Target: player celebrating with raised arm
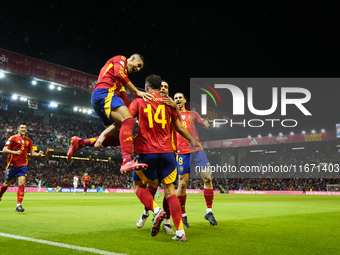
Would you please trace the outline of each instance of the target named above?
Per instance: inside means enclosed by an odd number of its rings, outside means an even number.
[[[144,65],[144,58],[139,54],[133,54],[128,59],[121,55],[116,56],[108,60],[101,70],[98,79],[97,83],[93,91],[91,102],[93,108],[102,121],[105,128],[114,127],[109,134],[117,134],[119,129],[119,142],[121,146],[123,160],[121,168],[121,172],[133,171],[135,169],[143,169],[147,167],[147,165],[137,163],[131,160],[131,156],[133,143],[133,130],[135,122],[121,96],[122,87],[126,87],[138,96],[143,98],[144,100],[151,99],[152,95],[146,93],[138,90],[129,79],[127,74],[140,71]],[[75,137],[72,140],[72,144],[68,152],[68,160],[72,157],[79,148],[79,138]]]
[[[19,185],[17,193],[17,205],[15,211],[18,212],[24,212],[25,210],[21,204],[23,200],[25,191],[25,186],[28,169],[27,170],[28,158],[28,152],[30,152],[30,155],[36,157],[40,156],[44,156],[44,151],[35,152],[33,148],[33,144],[30,138],[26,137],[27,130],[27,126],[24,124],[20,124],[18,127],[18,134],[10,137],[7,141],[4,147],[2,152],[8,154],[7,165],[5,172],[5,182],[1,185],[0,190],[0,202],[3,195],[11,183],[13,178],[17,175]]]
[[[181,204],[184,227],[188,228],[189,226],[185,209],[186,197],[186,190],[189,178],[190,170],[190,166],[193,161],[196,166],[200,166],[200,170],[204,168],[209,169],[210,164],[203,150],[196,128],[196,124],[200,124],[204,127],[209,129],[213,127],[212,122],[201,118],[197,112],[187,111],[185,108],[186,99],[182,93],[175,93],[174,99],[180,110],[181,114],[181,120],[183,125],[195,140],[196,144],[195,148],[191,149],[188,142],[177,134],[177,151],[178,157],[177,162],[178,170],[178,189],[177,194]],[[206,171],[205,173],[200,172],[204,183],[204,196],[207,208],[204,218],[209,221],[212,226],[217,225],[217,223],[212,212],[212,206],[214,194],[210,171]]]
[[[163,184],[164,190],[164,195],[169,205],[174,224],[176,228],[176,234],[172,239],[179,241],[186,241],[184,229],[182,220],[180,204],[175,192],[174,182],[177,175],[177,170],[175,156],[172,146],[170,127],[172,124],[178,133],[190,141],[194,147],[195,141],[191,138],[189,133],[182,125],[176,112],[173,108],[167,106],[163,101],[164,97],[159,94],[161,83],[161,78],[156,75],[149,75],[146,79],[145,89],[155,97],[151,100],[146,102],[139,98],[135,99],[129,107],[129,109],[133,117],[139,116],[139,123],[138,134],[135,139],[134,153],[139,154],[138,161],[148,164],[148,168],[143,171],[135,171],[133,175],[133,180],[145,183],[150,182],[155,174],[156,169],[158,169],[157,175]],[[135,187],[135,191],[137,196],[144,205],[155,213],[155,217],[151,233],[152,236],[156,236],[159,231],[161,223],[165,216],[165,212],[158,206],[150,192],[144,187]]]

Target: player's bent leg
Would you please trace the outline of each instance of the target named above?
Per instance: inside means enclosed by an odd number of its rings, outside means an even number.
[[[142,184],[144,183],[140,180],[138,181],[133,181],[133,185],[135,193],[137,194],[137,192],[138,188],[142,188],[146,189],[147,185],[146,184]]]
[[[185,234],[182,216],[181,213],[181,205],[178,198],[175,193],[175,188],[173,183],[171,184],[163,184],[164,190],[164,195],[169,205],[174,224],[176,228],[176,235],[171,239],[178,241],[185,241],[187,240]]]
[[[133,131],[135,123],[135,119],[132,116],[127,107],[124,105],[115,108],[111,110],[111,118],[116,123],[121,126],[119,136],[123,160],[120,172],[125,173],[137,170],[143,170],[147,168],[147,164],[141,163],[136,162],[131,160],[132,149],[133,145]]]
[[[1,200],[3,195],[6,191],[7,189],[10,185],[12,181],[13,180],[6,180],[0,187],[0,202]]]
[[[154,197],[157,190],[158,183],[158,179],[156,179],[148,183],[148,185],[146,189],[150,192],[150,194]],[[147,215],[150,209],[144,206],[144,213],[146,213],[147,211]]]
[[[159,232],[160,226],[165,216],[165,212],[160,208],[156,202],[155,202],[153,197],[149,191],[143,187],[138,187],[140,188],[136,189],[136,194],[144,206],[151,209],[155,214],[154,222],[152,228],[151,234],[152,236],[156,236]]]
[[[67,161],[69,161],[81,148],[89,146],[90,147],[94,147],[95,144],[99,137],[99,136],[96,137],[83,139],[76,136],[74,136],[71,141],[71,145],[68,151],[67,156]],[[107,136],[102,144],[103,147],[107,147],[110,146],[115,147],[120,145],[120,142],[118,137],[119,129],[116,128],[113,132],[113,135],[109,135]]]

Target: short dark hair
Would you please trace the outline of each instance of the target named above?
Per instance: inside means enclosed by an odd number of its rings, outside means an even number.
[[[149,85],[152,89],[160,90],[161,86],[161,82],[162,80],[160,76],[154,74],[150,74],[152,75],[147,76],[145,80],[145,83]]]
[[[143,62],[143,66],[145,66],[145,60],[143,56],[142,55],[138,53],[135,53],[130,56],[131,57],[134,55],[138,55]]]
[[[26,123],[21,123],[17,125],[17,128],[20,128],[21,125],[25,125],[27,127]]]

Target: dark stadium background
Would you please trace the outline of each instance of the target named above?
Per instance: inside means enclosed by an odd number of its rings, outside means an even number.
[[[332,3],[305,3],[288,0],[281,0],[272,2],[237,1],[221,3],[188,3],[184,4],[179,1],[159,2],[148,3],[143,1],[135,2],[113,1],[102,4],[92,2],[79,4],[69,2],[53,3],[48,1],[36,3],[25,2],[21,4],[6,2],[2,3],[0,14],[1,33],[0,48],[92,74],[97,76],[100,69],[107,60],[117,54],[129,55],[135,52],[141,53],[146,58],[146,66],[142,71],[130,76],[138,87],[144,87],[144,77],[151,73],[159,74],[170,83],[172,94],[179,89],[189,96],[189,77],[338,77],[338,49],[339,37],[337,8]],[[329,92],[323,91],[324,96]]]

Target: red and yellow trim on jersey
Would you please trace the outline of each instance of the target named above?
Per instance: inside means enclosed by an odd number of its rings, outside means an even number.
[[[12,138],[17,137],[19,136],[17,134],[12,136],[8,139],[10,141]],[[24,135],[23,139],[25,137]],[[5,144],[5,146],[6,146],[6,145]]]
[[[175,153],[177,152],[177,148],[176,143],[174,138],[174,134],[172,133],[171,137],[172,147]]]
[[[105,71],[102,76],[106,76],[104,75],[113,67],[113,63],[110,63]]]
[[[13,158],[13,154],[10,154],[8,162],[6,169],[10,166],[11,163]]]
[[[171,132],[171,139],[172,147],[175,153],[177,152],[177,148],[175,136],[178,135],[174,133],[177,132],[172,129]],[[170,116],[170,123],[172,123],[172,119]]]

